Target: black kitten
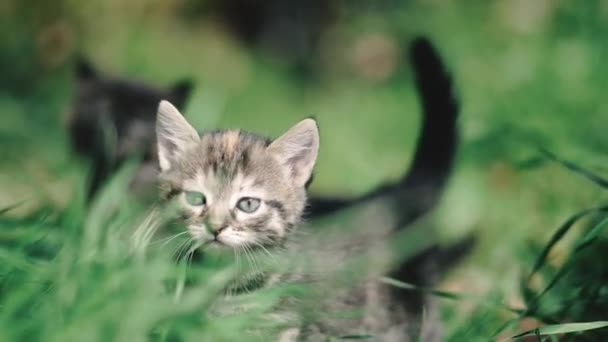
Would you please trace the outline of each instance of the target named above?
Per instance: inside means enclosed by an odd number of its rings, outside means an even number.
[[[89,62],[82,58],[78,58],[75,68],[76,84],[76,94],[68,127],[72,145],[77,153],[90,159],[93,167],[87,196],[90,200],[103,183],[124,160],[133,155],[142,155],[145,161],[154,158],[155,134],[155,120],[156,110],[161,99],[168,99],[180,108],[184,106],[193,88],[193,83],[189,80],[183,80],[168,88],[158,88],[139,82],[127,79],[109,78],[101,76]]]

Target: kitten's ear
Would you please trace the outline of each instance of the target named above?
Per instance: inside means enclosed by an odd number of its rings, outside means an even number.
[[[97,72],[88,59],[81,55],[76,57],[75,66],[75,72],[76,76],[79,81],[86,81],[95,80],[99,78],[99,77]]]
[[[170,98],[177,108],[183,109],[183,107],[190,96],[194,88],[194,81],[190,79],[184,79],[179,81],[169,88],[169,96]]]
[[[161,170],[165,171],[169,170],[177,157],[186,150],[196,145],[200,140],[198,133],[185,119],[182,115],[169,101],[162,100],[159,105],[157,114],[156,129],[158,152],[158,157]]]
[[[299,186],[305,186],[307,182],[310,178],[317,158],[319,147],[319,133],[317,124],[314,119],[309,118],[301,121],[271,143],[268,148],[268,151],[275,155],[284,167],[286,167],[294,182]]]

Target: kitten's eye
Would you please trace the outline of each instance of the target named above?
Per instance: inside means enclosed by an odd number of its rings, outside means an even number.
[[[240,199],[237,204],[237,208],[244,212],[248,213],[252,213],[256,211],[259,208],[260,204],[260,199],[247,197],[243,197],[245,198]]]
[[[186,201],[191,205],[194,206],[201,206],[206,204],[206,199],[204,195],[202,193],[193,191],[186,191],[185,194]]]

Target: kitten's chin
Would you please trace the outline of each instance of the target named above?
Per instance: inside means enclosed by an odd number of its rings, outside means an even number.
[[[235,245],[229,241],[215,240],[210,240],[201,245],[200,249],[204,251],[216,251],[234,253],[235,250],[239,250],[242,246],[244,248],[250,245],[240,246],[242,245]]]
[[[207,250],[217,250],[226,249],[230,247],[221,242],[217,240],[212,240],[205,242],[201,247],[202,249]]]
[[[222,243],[216,240],[212,240],[205,243],[199,248],[203,253],[211,255],[216,255],[218,256],[230,254],[230,256],[233,252],[232,251],[233,248]]]

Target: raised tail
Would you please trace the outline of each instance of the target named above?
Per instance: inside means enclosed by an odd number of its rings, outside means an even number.
[[[423,38],[418,38],[413,42],[410,57],[415,73],[417,90],[419,94],[423,112],[421,132],[418,139],[417,146],[413,161],[409,170],[396,186],[395,191],[399,200],[394,202],[398,210],[403,213],[400,224],[407,224],[429,211],[436,205],[450,176],[452,170],[458,143],[458,136],[457,119],[459,111],[459,106],[452,88],[451,78],[441,60],[439,55],[429,41]],[[408,204],[405,209],[403,204]]]
[[[409,171],[398,181],[394,183],[385,184],[364,195],[354,198],[312,197],[309,202],[309,218],[319,217],[379,196],[394,197],[395,212],[400,214],[399,226],[403,226],[413,221],[434,207],[441,195],[452,169],[458,140],[457,127],[457,120],[459,109],[452,87],[451,78],[436,51],[429,41],[423,38],[418,38],[412,44],[410,58],[415,74],[417,89],[420,97],[423,114],[421,132],[418,139],[416,152]]]

